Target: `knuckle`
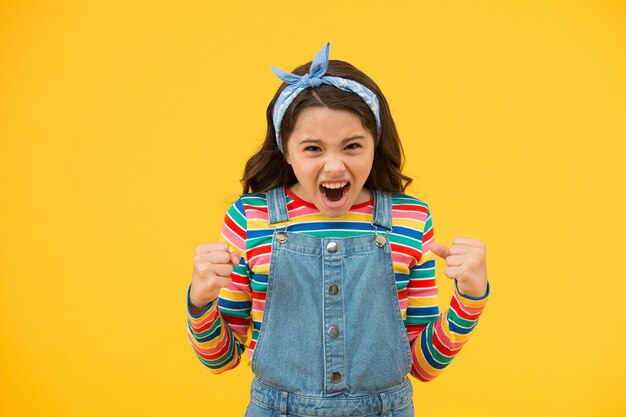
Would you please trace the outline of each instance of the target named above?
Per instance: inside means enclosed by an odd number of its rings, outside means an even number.
[[[227,263],[230,261],[230,256],[228,252],[222,251],[217,251],[212,254],[212,259],[214,263],[222,264]]]
[[[215,251],[226,251],[228,250],[228,246],[226,243],[222,242],[216,242],[215,244],[214,242],[213,249]]]

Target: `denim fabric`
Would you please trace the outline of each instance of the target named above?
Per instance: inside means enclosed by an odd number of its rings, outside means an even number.
[[[262,382],[257,377],[253,380],[251,391],[251,401],[246,411],[245,417],[277,417],[281,416],[324,417],[342,417],[346,416],[355,417],[377,416],[392,417],[414,417],[414,410],[412,400],[412,386],[407,376],[398,387],[374,394],[357,396],[344,396],[324,397],[290,393],[275,388]]]
[[[375,191],[375,208],[371,234],[363,236],[343,238],[321,238],[289,232],[286,202],[283,188],[268,191],[269,222],[275,226],[263,322],[252,361],[252,369],[256,377],[252,387],[250,404],[246,413],[247,417],[282,416],[413,416],[411,383],[406,376],[410,371],[411,357],[407,333],[401,316],[389,242],[385,238],[382,247],[379,240],[391,227],[391,196]]]

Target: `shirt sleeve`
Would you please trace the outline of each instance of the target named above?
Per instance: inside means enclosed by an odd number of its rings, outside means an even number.
[[[430,245],[434,239],[434,233],[430,211],[428,212],[422,236],[421,256],[417,263],[410,269],[409,288],[409,303],[407,313],[407,330],[411,344],[412,358],[411,374],[418,379],[425,382],[430,381],[439,375],[454,358],[469,338],[476,326],[489,296],[490,290],[488,283],[486,294],[482,297],[469,297],[460,293],[456,284],[449,308],[446,312],[440,314],[437,302],[437,290],[435,278],[435,256],[430,250]]]
[[[250,274],[247,261],[246,246],[247,220],[243,204],[241,198],[228,209],[222,227],[220,240],[227,243],[231,251],[238,252],[241,256],[239,264],[233,267],[233,271],[231,275],[232,282],[228,287],[222,288],[217,299],[208,304],[201,313],[195,315],[190,311],[189,290],[187,295],[188,325],[188,337],[195,352],[200,361],[213,373],[220,373],[234,368],[239,364],[247,342],[251,318],[252,295],[250,285]]]

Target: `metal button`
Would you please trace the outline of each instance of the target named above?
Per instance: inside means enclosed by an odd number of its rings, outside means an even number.
[[[328,252],[333,253],[337,252],[338,246],[339,245],[335,242],[329,242],[326,247],[328,251]]]
[[[277,232],[276,235],[276,237],[279,243],[284,244],[287,240],[287,233],[285,232]]]
[[[330,284],[328,288],[328,293],[331,295],[336,295],[339,291],[339,287],[337,284],[333,283],[334,284]]]
[[[340,372],[335,372],[337,371],[330,373],[330,380],[331,382],[336,384],[341,382],[342,378],[342,376]]]
[[[337,338],[339,335],[339,328],[335,325],[333,325],[329,327],[328,332],[329,336],[333,338]]]
[[[384,236],[380,235],[376,235],[375,241],[377,246],[382,248],[385,244],[386,243],[386,239]]]

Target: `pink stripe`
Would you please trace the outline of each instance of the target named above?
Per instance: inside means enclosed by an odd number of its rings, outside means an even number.
[[[414,298],[420,297],[429,298],[437,295],[438,291],[436,287],[432,288],[409,288],[408,291],[408,296],[411,297],[416,297]]]
[[[292,213],[294,218],[296,217],[314,214],[319,214],[319,210],[316,209],[318,208],[311,208],[307,206],[302,206],[297,208],[290,210],[290,218]]]
[[[433,337],[437,337],[444,346],[450,347],[452,344],[451,340],[448,338],[442,327],[442,316],[440,316],[438,320],[435,323],[433,335]]]
[[[222,230],[223,235],[230,243],[243,252],[245,252],[245,246],[246,248],[245,242],[241,237],[227,227],[225,225]]]
[[[233,332],[239,335],[247,335],[248,330],[249,326],[245,325],[237,325],[229,324],[230,327]]]
[[[267,212],[261,212],[263,211],[248,209],[250,210],[246,210],[246,218],[249,220],[254,220],[269,221]]]
[[[351,213],[357,213],[361,214],[372,215],[373,213],[373,205],[368,205],[366,206],[360,207],[350,210]]]
[[[462,342],[453,342],[447,335],[444,331],[441,324],[441,319],[436,322],[433,336],[438,338],[442,344],[452,351],[458,351],[462,347],[465,342],[461,341]]]
[[[416,259],[412,257],[406,253],[402,252],[395,251],[393,252],[392,253],[392,259],[394,263],[403,264],[403,265],[407,265],[413,262],[414,264],[415,260]]]
[[[269,253],[267,254],[261,254],[257,256],[256,256],[249,261],[249,264],[250,268],[253,268],[265,265],[267,265],[270,263],[270,259],[271,257]]]
[[[411,211],[399,210],[395,209],[391,211],[394,219],[401,219],[418,220],[424,222],[428,219],[426,213],[419,212],[415,211]]]
[[[213,353],[221,350],[224,346],[228,344],[230,339],[229,338],[228,332],[224,332],[222,339],[219,342],[215,347],[209,348],[202,348],[196,343],[198,342],[193,343],[194,345],[195,350],[203,356],[207,355],[211,355]]]
[[[423,369],[418,360],[416,356],[416,351],[412,350],[413,374],[419,379],[423,381],[429,381],[433,379],[434,377],[429,374]],[[419,345],[419,341],[420,340],[416,341],[416,345]]]
[[[454,293],[454,297],[456,298],[460,308],[465,312],[470,315],[475,316],[477,316],[481,314],[485,307],[485,305],[478,307],[472,307],[464,305]]]
[[[264,311],[265,301],[266,300],[253,299],[252,302],[252,310],[262,312]]]
[[[218,309],[214,306],[208,313],[207,315],[203,317],[201,321],[197,322],[193,322],[193,321],[190,322],[193,330],[201,328],[208,323],[213,323],[215,320],[218,313]]]
[[[245,283],[237,283],[233,281],[227,288],[233,292],[251,294],[252,292],[250,287],[249,284]]]
[[[422,252],[423,254],[428,252],[430,249],[431,243],[433,242],[434,238],[434,236],[432,236],[427,240],[422,242]]]

